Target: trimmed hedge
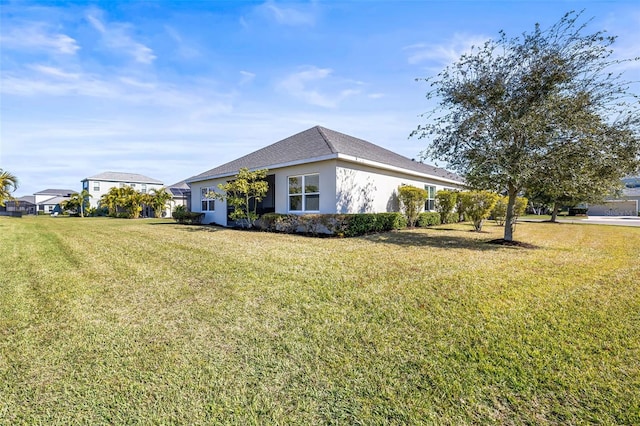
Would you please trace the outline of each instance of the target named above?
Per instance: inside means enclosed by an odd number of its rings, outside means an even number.
[[[177,222],[181,224],[200,224],[204,217],[204,213],[200,213],[180,210],[177,210],[172,213],[172,218]]]
[[[423,212],[418,215],[418,219],[416,223],[417,227],[424,227],[440,225],[441,223],[441,214],[437,212]]]
[[[265,231],[314,235],[327,235],[351,237],[373,233],[392,231],[405,228],[407,223],[405,216],[400,213],[393,213],[361,214],[306,214],[302,215],[267,213],[256,221],[256,227]]]

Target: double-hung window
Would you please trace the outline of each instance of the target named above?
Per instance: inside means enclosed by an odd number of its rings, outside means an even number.
[[[98,181],[94,181],[93,186],[93,190],[96,191],[100,191],[100,182]]]
[[[141,193],[146,194],[147,190],[147,188],[146,184],[142,184]]]
[[[288,187],[289,211],[296,212],[318,212],[320,209],[319,199],[320,195],[319,186],[319,174],[310,174],[306,175],[290,176],[288,179]]]
[[[201,211],[215,211],[215,200],[209,197],[209,194],[213,195],[214,189],[211,187],[202,187],[201,190]]]
[[[435,209],[435,200],[436,188],[435,186],[425,185],[425,189],[427,192],[427,199],[425,202],[425,211],[434,211]]]

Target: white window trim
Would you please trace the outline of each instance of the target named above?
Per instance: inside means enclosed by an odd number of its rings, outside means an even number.
[[[214,211],[215,211],[216,206],[215,199],[205,197],[205,194],[211,192],[215,192],[213,187],[201,187],[201,200],[200,207],[202,212],[209,211],[213,212]],[[203,207],[202,203],[207,201],[207,208],[205,209],[201,208]],[[213,207],[212,211],[210,208],[212,202],[213,203]]]
[[[320,195],[320,173],[307,173],[309,174],[297,175],[292,175],[287,177],[287,208],[288,212],[295,213],[317,213],[321,210],[308,210],[306,207],[306,197],[310,195],[318,195],[318,207],[320,207],[319,201]],[[306,192],[306,180],[307,176],[318,176],[318,192]],[[290,189],[289,179],[291,178],[302,178],[301,185],[302,192],[293,194],[289,193]],[[291,196],[302,196],[302,210],[291,210],[290,207],[291,204],[290,201]]]
[[[435,185],[430,185],[426,184],[425,183],[424,188],[427,192],[427,199],[425,202],[425,211],[435,211],[435,195],[437,191],[437,189]],[[427,209],[427,207],[430,201],[432,201],[433,207],[433,209]],[[430,188],[433,188],[433,194],[431,192]],[[433,195],[434,196],[432,198],[431,195]]]

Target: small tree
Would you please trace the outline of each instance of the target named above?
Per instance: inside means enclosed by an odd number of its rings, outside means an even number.
[[[406,216],[409,227],[414,227],[420,213],[424,207],[425,202],[428,198],[428,194],[427,190],[409,185],[401,185],[398,190],[398,198],[400,202],[402,210]]]
[[[442,225],[448,223],[449,216],[454,210],[456,206],[458,195],[458,191],[448,190],[441,190],[436,193],[436,210],[440,215],[440,221]]]
[[[242,227],[252,228],[256,219],[258,219],[257,208],[258,203],[262,200],[268,191],[268,184],[265,180],[268,170],[264,169],[250,171],[246,168],[241,168],[234,179],[224,184],[219,184],[218,187],[222,192],[222,194],[209,194],[209,197],[226,200],[229,205],[233,207],[233,211],[230,215],[231,219],[239,222]]]
[[[459,197],[465,217],[472,222],[476,232],[481,232],[484,220],[489,217],[499,197],[497,194],[487,191],[467,191],[459,193]]]
[[[507,212],[508,198],[507,196],[500,196],[497,201],[491,213],[491,216],[499,226],[503,226],[505,222],[506,212]],[[527,198],[523,197],[517,197],[514,208],[514,216],[516,219],[522,215],[525,214],[528,203]]]

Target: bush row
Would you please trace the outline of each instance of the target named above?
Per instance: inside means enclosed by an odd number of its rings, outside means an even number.
[[[204,213],[193,212],[187,211],[184,206],[179,206],[172,212],[172,218],[177,222],[183,224],[200,224],[204,216]]]
[[[402,213],[394,212],[386,213],[344,214],[307,214],[301,215],[270,213],[265,214],[256,221],[255,226],[261,230],[271,232],[293,233],[347,237],[351,237],[369,234],[403,229],[407,227],[407,219]],[[434,212],[420,213],[416,224],[419,228],[441,224],[439,214]]]
[[[392,213],[350,214],[310,214],[300,215],[269,213],[262,216],[256,223],[257,228],[265,231],[289,233],[298,233],[314,235],[329,235],[350,237],[368,234],[402,229],[407,226],[406,217],[400,213],[390,212]]]

